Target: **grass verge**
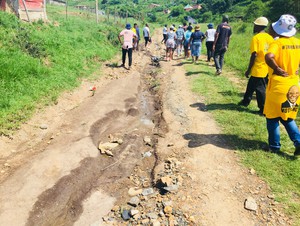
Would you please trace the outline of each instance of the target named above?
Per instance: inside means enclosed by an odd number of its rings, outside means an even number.
[[[21,22],[13,15],[0,11],[0,65],[1,69],[0,78],[0,134],[8,135],[30,117],[38,105],[48,105],[54,103],[61,92],[72,89],[80,84],[80,79],[88,77],[101,67],[102,62],[112,58],[116,53],[119,46],[117,41],[118,29],[110,24],[103,22],[96,24],[95,19],[77,11],[70,12],[67,19],[64,14],[64,7],[50,6],[47,9],[49,23],[45,23],[38,21],[31,24]],[[102,75],[99,70],[98,74]]]

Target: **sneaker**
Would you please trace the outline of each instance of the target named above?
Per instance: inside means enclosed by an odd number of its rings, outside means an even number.
[[[119,66],[125,68],[125,64],[122,64]]]
[[[243,102],[243,101],[242,99],[239,103],[238,101],[238,105],[241,106],[247,107],[248,105]]]
[[[216,75],[220,75],[222,73],[221,69],[217,69],[216,74]]]
[[[131,68],[131,66],[129,66],[128,69],[129,71]]]
[[[296,147],[294,154],[295,157],[300,157],[300,146]]]

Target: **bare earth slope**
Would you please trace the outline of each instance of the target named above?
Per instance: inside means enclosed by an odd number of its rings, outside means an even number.
[[[20,226],[27,225],[128,225],[120,218],[123,208],[129,208],[127,203],[130,198],[127,192],[130,187],[146,188],[153,187],[156,193],[149,198],[139,194],[141,201],[136,208],[142,213],[140,219],[130,220],[132,224],[150,225],[159,222],[163,225],[280,225],[288,225],[289,220],[280,212],[280,207],[274,201],[267,185],[252,172],[240,165],[237,156],[222,138],[220,130],[208,112],[199,111],[191,105],[204,101],[191,93],[189,83],[179,59],[169,62],[161,62],[160,68],[151,65],[150,55],[164,56],[164,46],[160,44],[161,34],[155,34],[150,49],[134,53],[134,65],[130,71],[119,67],[113,67],[112,63],[106,65],[101,71],[97,81],[84,81],[78,89],[71,93],[64,93],[56,105],[42,109],[11,138],[0,137],[0,225]],[[181,181],[173,192],[166,194],[160,194],[157,184],[162,172],[166,172],[166,162],[176,161],[176,181]],[[100,153],[98,149],[99,143],[115,143],[121,140],[112,151],[113,157]],[[244,202],[247,197],[252,197],[258,206],[256,212],[244,209]],[[161,213],[163,201],[172,201],[173,213]],[[94,97],[88,89],[95,84],[97,88]],[[158,211],[156,216],[148,215],[147,209]]]

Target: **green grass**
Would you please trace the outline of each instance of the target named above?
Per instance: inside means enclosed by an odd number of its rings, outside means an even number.
[[[0,80],[0,134],[8,134],[30,117],[38,105],[47,105],[55,102],[60,93],[66,90],[70,90],[79,85],[82,78],[91,76],[95,71],[99,69],[102,62],[112,58],[116,54],[118,45],[117,39],[118,31],[122,29],[104,22],[97,24],[93,15],[88,17],[75,11],[69,14],[67,21],[64,12],[64,8],[50,6],[46,9],[51,23],[44,23],[40,21],[30,24],[19,22],[15,16],[0,11],[0,65],[1,69]]]
[[[250,54],[249,51],[249,43],[251,38],[249,30],[246,26],[246,33],[234,34],[231,41],[230,50],[225,55],[225,74],[221,76],[215,76],[215,67],[209,67],[205,62],[200,62],[201,65],[186,65],[187,75],[191,77],[191,82],[193,91],[204,97],[207,110],[211,113],[222,129],[222,135],[232,149],[240,153],[241,158],[247,167],[254,168],[259,176],[267,181],[275,195],[277,200],[287,206],[286,211],[294,220],[295,225],[300,225],[300,161],[294,160],[293,156],[294,148],[284,128],[281,126],[281,136],[282,150],[286,155],[278,155],[266,152],[262,150],[267,143],[266,119],[253,113],[258,110],[255,98],[247,108],[236,105],[242,98],[246,87],[240,84],[247,84],[243,74],[248,64]],[[239,80],[243,82],[232,82],[232,76],[235,81]]]

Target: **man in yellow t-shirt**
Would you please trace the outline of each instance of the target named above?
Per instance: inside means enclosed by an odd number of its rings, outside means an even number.
[[[286,14],[281,16],[279,20],[270,26],[270,32],[273,37],[278,36],[278,39],[271,43],[265,58],[266,62],[269,67],[269,81],[266,92],[266,99],[264,111],[267,122],[268,138],[270,151],[274,152],[278,152],[281,146],[280,141],[280,131],[279,122],[281,122],[284,126],[294,144],[295,148],[294,156],[296,157],[300,156],[300,132],[294,120],[296,118],[300,102],[299,93],[299,80],[300,50],[300,40],[294,37],[296,30],[295,26],[297,22],[294,16]]]
[[[268,19],[264,17],[258,17],[254,22],[253,33],[255,34],[251,40],[250,49],[251,55],[247,71],[246,70],[245,75],[248,79],[250,74],[251,76],[248,82],[247,87],[244,96],[243,100],[239,102],[239,105],[245,106],[247,107],[250,103],[252,99],[253,93],[256,92],[257,105],[259,109],[258,113],[261,115],[263,114],[264,105],[265,101],[266,81],[266,77],[268,73],[268,67],[265,61],[265,55],[270,43],[275,40],[270,35],[265,32],[265,29],[268,25]]]

